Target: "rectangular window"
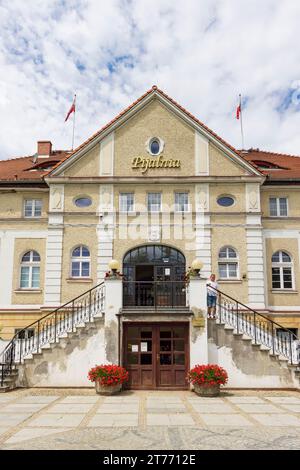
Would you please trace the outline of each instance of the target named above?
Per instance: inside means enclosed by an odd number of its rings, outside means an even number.
[[[28,266],[22,266],[21,269],[21,274],[20,287],[23,288],[29,288],[30,286],[29,279],[30,281],[30,267]]]
[[[42,213],[42,200],[38,199],[26,199],[24,203],[24,216],[27,217],[41,217]]]
[[[285,217],[288,215],[288,211],[287,198],[285,197],[270,197],[269,202],[270,216],[277,217]]]
[[[119,202],[120,204],[120,212],[126,213],[130,212],[134,212],[134,193],[121,193]]]
[[[292,289],[292,275],[291,268],[287,267],[288,268],[283,268],[283,285],[284,289]]]
[[[220,279],[228,279],[237,278],[238,271],[237,268],[237,263],[219,263],[219,275]]]
[[[278,267],[273,267],[272,270],[272,288],[275,289],[279,289],[281,288],[280,275],[280,268]]]
[[[292,272],[292,268],[290,267],[284,267],[280,266],[282,267],[272,267],[272,288],[275,289],[292,289],[293,287]]]
[[[33,266],[32,269],[32,288],[39,288],[40,284],[40,267],[38,266]]]
[[[187,212],[189,211],[189,207],[188,194],[187,192],[176,192],[175,195],[175,211],[178,212]]]
[[[80,262],[74,261],[72,263],[72,277],[79,277],[80,275]]]
[[[40,267],[38,266],[22,266],[21,269],[20,284],[20,288],[25,289],[36,289],[40,287]]]
[[[148,212],[160,212],[161,210],[161,193],[148,193],[148,205],[147,203],[148,208]]]

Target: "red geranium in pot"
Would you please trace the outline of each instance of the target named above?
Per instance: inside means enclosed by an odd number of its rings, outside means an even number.
[[[209,364],[207,365],[197,365],[189,371],[187,379],[194,387],[196,393],[201,396],[218,396],[220,392],[220,385],[225,385],[228,380],[228,375],[225,369],[215,364]]]
[[[100,394],[111,395],[117,393],[121,390],[123,383],[128,382],[128,372],[122,366],[114,365],[97,365],[91,369],[88,374],[88,377],[90,381],[95,383],[96,392]]]

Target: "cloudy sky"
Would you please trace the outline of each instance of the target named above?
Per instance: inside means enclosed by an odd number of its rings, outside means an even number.
[[[75,145],[78,145],[153,85],[157,85],[233,145],[240,148],[241,142],[239,123],[234,117],[239,93],[243,96],[245,147],[256,147],[300,155],[300,53],[299,44],[300,0],[44,0],[0,0],[0,159],[35,153],[37,140],[51,139],[56,149],[71,148],[72,120],[64,123],[65,116],[72,102],[73,94],[77,92],[76,135]]]

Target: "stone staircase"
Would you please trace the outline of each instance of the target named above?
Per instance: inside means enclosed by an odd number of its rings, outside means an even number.
[[[53,355],[75,342],[79,343],[84,336],[88,336],[93,329],[97,328],[97,323],[103,321],[105,302],[105,287],[103,282],[90,290],[79,296],[43,317],[20,332],[11,340],[2,353],[0,357],[0,392],[7,392],[19,386],[28,386],[26,376],[26,369],[36,361],[42,358],[47,362],[49,355]],[[18,339],[27,335],[21,335],[28,328],[34,331],[34,335],[27,339]]]
[[[247,363],[247,358],[251,358],[251,362],[248,373],[257,370],[256,364],[261,364],[266,368],[270,368],[279,376],[285,377],[298,388],[300,388],[300,342],[294,333],[278,324],[267,318],[267,316],[257,312],[220,291],[217,291],[217,298],[216,319],[208,319],[208,341],[214,342],[217,348],[232,349],[232,359],[236,362],[239,353],[241,357],[241,361]],[[278,329],[283,332],[283,336],[279,336],[276,331]]]
[[[72,374],[73,386],[86,386],[81,372],[106,356],[108,352],[106,338],[110,338],[110,344],[117,341],[117,325],[109,322],[110,301],[106,312],[105,284],[101,283],[30,325],[12,339],[0,356],[0,392],[5,392],[17,387],[46,386],[64,386],[69,382],[68,373]],[[243,373],[245,387],[261,384],[266,376],[265,386],[270,376],[270,388],[300,388],[299,341],[292,332],[243,304],[217,290],[217,307],[215,320],[208,320],[208,354],[209,362],[218,363],[228,369],[230,377]],[[119,311],[124,319],[139,321],[162,321],[166,319],[173,321],[186,321],[194,314],[188,306],[174,307],[124,307]],[[29,338],[25,329],[33,330],[34,334]],[[277,327],[285,333],[280,337],[276,332]],[[258,379],[252,380],[253,375],[258,374]],[[75,377],[78,370],[80,378]],[[263,370],[260,378],[259,369]]]

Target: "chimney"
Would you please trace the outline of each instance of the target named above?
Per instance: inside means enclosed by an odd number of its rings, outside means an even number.
[[[37,144],[37,153],[38,157],[40,157],[45,158],[50,156],[51,154],[52,149],[52,145],[51,141],[38,141]]]

